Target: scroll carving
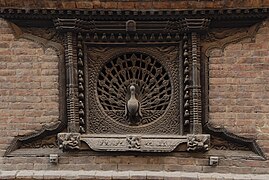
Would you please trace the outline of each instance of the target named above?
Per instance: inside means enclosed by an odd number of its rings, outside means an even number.
[[[48,137],[47,137],[41,140],[36,141],[29,143],[24,144],[20,147],[23,148],[58,148],[58,146],[56,136],[50,136]]]
[[[253,38],[256,34],[261,25],[261,23],[258,23],[248,28],[241,28],[225,29],[221,29],[217,31],[213,29],[208,33],[206,39],[202,45],[202,50],[208,58],[210,55],[211,51],[215,49],[219,49],[223,51],[226,46],[232,43],[235,43],[247,38]]]

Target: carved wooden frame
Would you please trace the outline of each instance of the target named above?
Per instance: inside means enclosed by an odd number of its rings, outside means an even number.
[[[208,122],[208,74],[208,64],[205,51],[201,51],[201,36],[207,29],[211,20],[210,27],[247,27],[259,22],[268,16],[267,12],[269,8],[253,9],[218,10],[180,11],[110,11],[97,10],[93,11],[81,10],[43,10],[35,9],[31,10],[19,9],[11,9],[3,8],[0,12],[0,16],[9,20],[20,26],[29,26],[29,24],[34,24],[43,29],[45,26],[54,27],[64,36],[65,53],[66,87],[66,97],[63,93],[61,99],[66,101],[61,104],[62,109],[67,109],[67,118],[62,112],[60,124],[54,127],[44,128],[39,132],[34,134],[22,137],[16,137],[9,148],[7,150],[5,155],[18,148],[24,143],[32,142],[33,140],[40,139],[51,134],[55,134],[61,132],[67,127],[67,133],[60,133],[58,137],[61,147],[65,149],[79,149],[80,139],[85,130],[84,125],[79,118],[83,117],[80,113],[81,108],[88,105],[79,106],[79,96],[80,92],[78,85],[79,81],[77,71],[80,67],[78,59],[83,57],[83,49],[80,44],[83,38],[79,32],[84,33],[97,31],[102,33],[117,32],[113,29],[107,30],[97,23],[103,21],[107,23],[113,20],[121,21],[125,24],[124,29],[120,31],[126,35],[125,33],[139,31],[136,26],[138,20],[148,21],[149,25],[153,21],[163,22],[155,28],[153,33],[165,33],[166,36],[159,39],[147,39],[142,35],[138,41],[164,42],[177,41],[182,35],[183,49],[182,57],[184,58],[183,64],[184,68],[188,67],[189,69],[183,78],[192,83],[190,84],[185,83],[184,94],[188,97],[184,103],[184,122],[188,127],[185,133],[190,135],[182,137],[164,137],[160,138],[178,141],[178,144],[167,150],[154,150],[159,151],[172,151],[181,143],[187,143],[187,150],[208,150],[209,136],[203,133],[208,133],[247,146],[251,150],[264,158],[266,158],[254,139],[240,137],[228,132],[224,129],[220,129],[212,128]],[[122,138],[127,142],[131,142],[131,150],[146,151],[148,149],[139,150],[137,144],[152,138],[153,137],[129,136]],[[230,19],[235,16],[240,18],[231,22]],[[95,140],[83,137],[84,141]],[[107,37],[103,36],[101,41],[105,42]],[[113,150],[126,150],[126,148],[121,149],[110,149]],[[209,44],[207,50],[214,46],[214,42],[212,47]],[[42,20],[37,24],[36,19]],[[100,148],[95,150],[109,150]],[[63,87],[63,78],[60,83]],[[235,41],[232,37],[230,41]],[[225,46],[225,42],[220,44]],[[63,69],[59,71],[63,74]],[[91,138],[101,138],[96,136]],[[133,141],[137,145],[132,145]],[[124,18],[121,14],[125,14]],[[30,17],[35,15],[35,18]]]
[[[202,134],[201,105],[200,62],[200,33],[206,29],[209,23],[208,19],[181,19],[176,22],[168,22],[165,29],[157,27],[149,31],[147,25],[141,29],[135,27],[129,28],[129,19],[126,23],[125,31],[118,29],[117,37],[115,37],[113,30],[108,31],[107,29],[97,28],[94,21],[86,21],[79,19],[61,19],[59,18],[54,21],[56,27],[60,32],[65,34],[66,63],[67,71],[67,98],[68,132],[58,134],[58,139],[62,144],[59,145],[68,149],[73,149],[74,141],[61,139],[63,137],[74,134],[81,133],[80,138],[76,138],[77,141],[82,141],[89,145],[90,149],[112,151],[161,151],[168,152],[172,151],[182,143],[187,143],[187,149],[185,150],[208,150],[210,136],[206,134]],[[87,113],[85,101],[86,96],[84,85],[84,76],[88,74],[82,71],[85,69],[83,65],[87,64],[83,44],[83,38],[92,42],[111,45],[132,43],[137,45],[142,44],[157,43],[164,44],[170,42],[181,42],[183,51],[181,56],[183,57],[182,64],[181,76],[183,75],[184,86],[182,90],[183,93],[180,106],[185,108],[184,113],[181,111],[181,117],[179,120],[180,127],[179,134],[169,138],[159,135],[154,138],[157,142],[151,146],[146,141],[153,141],[152,137],[142,134],[127,134],[122,137],[116,134],[109,135],[103,137],[89,134],[83,135],[85,132],[85,112]],[[140,148],[128,148],[128,144],[130,135],[134,139],[139,139]],[[186,134],[192,134],[185,137],[183,130],[182,121],[186,121]],[[165,139],[172,140],[173,147],[169,143],[162,143]],[[135,25],[144,23],[138,21],[132,24]],[[70,148],[65,145],[70,143]],[[78,89],[80,82],[81,90]],[[188,143],[190,141],[198,143]],[[189,144],[193,148],[188,148]],[[162,149],[158,149],[161,145]]]

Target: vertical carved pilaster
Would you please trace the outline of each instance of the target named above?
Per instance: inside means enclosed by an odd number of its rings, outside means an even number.
[[[68,126],[68,132],[73,133],[78,132],[79,125],[78,108],[78,89],[76,80],[77,74],[76,70],[77,68],[76,59],[76,55],[75,50],[73,45],[74,39],[73,34],[72,32],[68,32],[67,31],[65,41],[66,39],[65,46],[65,51],[66,71],[67,75],[66,73],[67,78],[66,85],[67,91],[66,89],[67,97],[67,106]]]
[[[200,74],[200,37],[198,33],[192,31],[191,36],[191,51],[192,55],[191,58],[192,64],[192,82],[191,91],[192,111],[192,117],[191,115],[192,120],[191,121],[190,132],[194,134],[200,134],[202,133],[201,114],[201,93]]]
[[[190,42],[190,48],[188,48],[189,51],[185,51],[184,53],[186,52],[186,58],[188,55],[189,61],[189,67],[190,71],[189,76],[189,90],[185,91],[185,95],[189,98],[190,111],[189,122],[189,129],[191,134],[201,134],[202,132],[201,111],[202,113],[201,102],[201,94],[200,71],[200,33],[206,31],[209,25],[210,21],[209,19],[201,18],[197,19],[193,18],[186,18],[182,20],[182,24],[185,31],[189,35],[188,38]],[[186,93],[187,91],[189,95]],[[185,116],[184,119],[186,119]]]

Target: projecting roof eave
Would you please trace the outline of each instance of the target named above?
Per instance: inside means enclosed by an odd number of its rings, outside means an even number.
[[[205,18],[211,20],[211,27],[236,27],[249,26],[254,24],[263,19],[266,19],[269,15],[269,7],[258,8],[240,9],[207,9],[185,10],[175,10],[171,9],[167,10],[128,10],[98,9],[94,10],[78,9],[35,9],[23,8],[19,9],[11,8],[7,8],[3,7],[5,8],[0,8],[0,17],[22,23],[21,20],[26,20],[23,24],[31,23],[35,21],[39,21],[39,23],[33,23],[39,25],[53,26],[52,20],[58,18],[64,18],[68,19],[73,18],[77,18],[83,20],[108,21],[125,21],[131,19],[137,21],[174,21],[186,18]]]

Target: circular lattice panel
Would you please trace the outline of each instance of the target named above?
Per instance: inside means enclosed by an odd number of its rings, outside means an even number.
[[[130,86],[135,86],[135,98],[138,102],[139,106],[139,110],[141,115],[137,125],[147,124],[156,120],[164,114],[170,102],[172,91],[171,84],[168,73],[161,63],[152,57],[145,54],[132,52],[134,53],[127,53],[114,58],[105,64],[100,71],[97,83],[97,87],[98,99],[106,114],[114,120],[126,125],[130,123],[126,117],[128,110],[128,101],[131,97]]]

